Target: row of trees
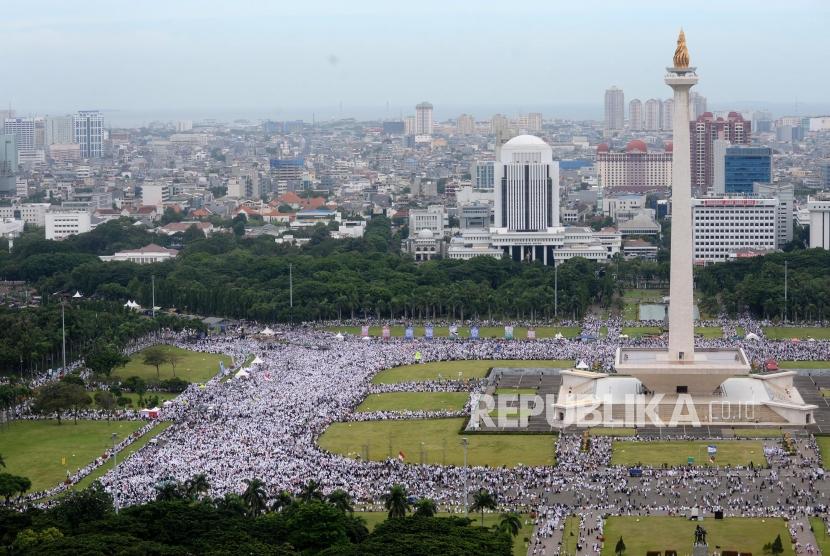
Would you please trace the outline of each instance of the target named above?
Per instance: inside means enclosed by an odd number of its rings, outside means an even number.
[[[417,556],[487,554],[509,556],[513,537],[522,525],[514,515],[505,516],[504,525],[495,528],[471,527],[469,518],[436,518],[427,501],[420,501],[413,517],[391,517],[369,532],[364,520],[353,513],[352,502],[345,492],[339,490],[323,497],[318,484],[309,482],[296,494],[281,492],[271,504],[261,480],[245,480],[246,487],[241,495],[231,494],[215,498],[208,496],[210,486],[205,476],[198,475],[183,483],[168,479],[157,484],[157,501],[126,508],[114,514],[112,497],[96,483],[88,489],[70,494],[56,506],[45,510],[31,508],[21,512],[0,508],[0,541],[10,554],[109,554],[116,553],[261,554],[282,555],[316,554],[328,556]]]

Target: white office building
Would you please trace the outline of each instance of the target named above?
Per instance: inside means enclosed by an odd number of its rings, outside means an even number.
[[[18,161],[22,164],[27,160],[34,156],[36,150],[35,139],[35,122],[33,118],[7,118],[4,122],[4,134],[14,136],[18,155]]]
[[[117,252],[110,256],[100,256],[99,258],[105,262],[132,262],[138,264],[150,264],[162,262],[175,258],[178,254],[177,250],[165,248],[155,244],[150,244],[142,248]]]
[[[795,205],[794,186],[790,183],[778,183],[772,184],[755,182],[753,186],[755,196],[762,198],[774,198],[778,200],[777,225],[777,249],[783,249],[786,244],[793,240],[793,228]]]
[[[9,206],[0,206],[0,219],[7,220],[19,220],[29,225],[41,228],[45,226],[46,214],[51,206],[49,203],[25,203]]]
[[[80,145],[81,157],[85,159],[100,158],[103,156],[104,135],[104,116],[98,111],[80,111],[73,117],[74,138],[74,142]]]
[[[141,201],[142,206],[155,206],[160,208],[163,207],[164,203],[169,201],[171,193],[169,184],[163,183],[144,183],[141,187],[142,194]]]
[[[414,237],[418,235],[421,230],[428,229],[437,237],[443,237],[448,223],[448,217],[444,205],[431,205],[424,209],[411,209],[409,212],[409,236]]]
[[[808,197],[807,208],[809,212],[810,237],[809,242],[809,248],[815,248],[830,249],[830,194],[824,193],[812,197]]]
[[[720,197],[692,199],[693,240],[694,264],[708,264],[727,260],[731,255],[740,250],[749,249],[756,251],[776,250],[777,243],[778,200],[773,198]]]
[[[643,103],[638,99],[634,99],[629,102],[629,129],[632,131],[643,131]]]
[[[50,116],[45,118],[44,122],[45,144],[48,147],[54,145],[63,145],[73,143],[74,137],[73,116],[64,116],[54,117]]]
[[[647,131],[658,131],[662,129],[663,123],[662,114],[663,104],[660,100],[652,98],[646,101],[644,107],[644,129]]]
[[[67,237],[78,234],[91,231],[91,216],[89,212],[84,210],[54,210],[46,212],[45,219],[45,236],[47,240],[61,240]]]

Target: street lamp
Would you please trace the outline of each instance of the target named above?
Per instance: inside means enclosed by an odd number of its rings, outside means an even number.
[[[119,490],[118,479],[117,456],[117,452],[115,448],[116,444],[117,437],[117,433],[113,432],[111,436],[112,440],[113,461],[114,479],[114,505],[115,513],[118,514],[119,510]]]

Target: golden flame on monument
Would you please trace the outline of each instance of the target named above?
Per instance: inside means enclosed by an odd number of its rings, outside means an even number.
[[[684,69],[689,67],[690,61],[684,32],[681,28],[677,41],[677,46],[675,51],[673,60],[675,68],[680,68]]]

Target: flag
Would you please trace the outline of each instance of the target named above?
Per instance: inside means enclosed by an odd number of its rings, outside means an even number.
[[[61,458],[61,466],[66,465],[66,458],[65,456]]]
[[[400,450],[398,454],[398,458],[400,461],[404,461],[406,457],[404,453],[401,451]]]
[[[717,446],[713,445],[708,445],[707,448],[707,452],[709,455],[713,455],[717,453]]]

